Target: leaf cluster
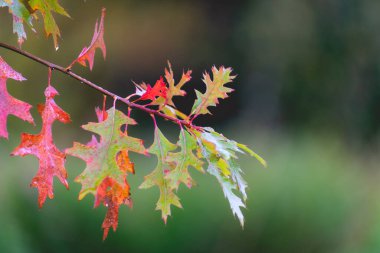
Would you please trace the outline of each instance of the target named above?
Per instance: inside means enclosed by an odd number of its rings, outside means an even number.
[[[144,189],[158,187],[160,193],[156,206],[166,224],[172,206],[183,207],[176,192],[182,184],[191,189],[196,183],[189,172],[193,169],[214,176],[220,184],[233,212],[243,226],[244,218],[241,208],[245,207],[247,182],[243,179],[243,172],[238,163],[238,154],[247,154],[254,157],[266,167],[265,161],[248,147],[227,138],[210,127],[196,126],[193,121],[199,116],[210,114],[210,107],[215,107],[234,90],[228,86],[236,79],[230,68],[212,66],[211,73],[205,72],[202,78],[207,90],[203,93],[196,91],[196,99],[191,111],[187,113],[180,111],[174,102],[174,97],[183,97],[187,95],[184,89],[184,85],[190,85],[192,70],[184,71],[177,83],[170,62],[163,75],[152,85],[143,82],[139,84],[135,83],[136,91],[125,99],[113,94],[114,104],[111,108],[106,109],[104,99],[103,108],[95,108],[97,120],[81,126],[84,130],[92,133],[92,139],[86,144],[74,142],[73,146],[62,151],[55,146],[52,128],[55,121],[70,123],[70,116],[54,102],[54,98],[59,94],[50,82],[53,66],[49,64],[48,83],[45,92],[45,103],[37,107],[42,119],[41,132],[35,135],[26,133],[21,134],[21,143],[11,154],[15,156],[33,155],[37,157],[40,165],[30,185],[38,189],[38,203],[42,208],[47,198],[54,198],[53,180],[56,176],[64,186],[69,187],[65,165],[67,155],[81,159],[86,163],[86,167],[74,180],[82,185],[79,195],[80,200],[90,194],[94,196],[94,206],[104,205],[108,210],[102,225],[104,232],[103,239],[106,238],[110,229],[117,230],[119,209],[123,205],[132,206],[132,190],[128,181],[135,171],[135,167],[129,156],[130,152],[146,155],[150,154],[156,157],[157,165],[144,179],[139,188]],[[46,33],[52,35],[56,48],[59,31],[51,12],[69,16],[56,0],[0,0],[0,6],[7,6],[14,19],[14,28],[18,36],[20,46],[26,37],[23,26],[24,22],[32,27],[32,22],[38,13],[43,15]],[[0,57],[0,137],[8,138],[6,123],[8,115],[14,115],[33,124],[34,121],[30,113],[32,106],[11,96],[7,91],[6,83],[8,79],[22,81],[26,80],[22,75],[14,70]],[[73,67],[77,64],[93,69],[95,53],[99,48],[105,59],[106,53],[104,35],[105,9],[102,9],[100,21],[96,23],[93,37],[89,46],[84,47],[76,59],[63,70],[71,75]],[[129,135],[128,129],[138,123],[130,116],[132,108],[136,108],[152,115],[154,127],[154,141],[147,149],[144,145],[143,140]],[[156,121],[157,116],[170,120],[179,126],[179,137],[176,143],[171,143],[160,129]],[[129,106],[128,115],[119,110],[117,104],[118,100]],[[108,95],[113,93],[97,86],[98,90]]]

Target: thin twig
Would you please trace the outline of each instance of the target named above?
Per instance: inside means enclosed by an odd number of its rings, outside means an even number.
[[[34,61],[46,66],[52,70],[56,70],[61,72],[77,80],[81,83],[86,85],[104,94],[120,101],[127,105],[127,106],[141,110],[147,113],[156,115],[160,117],[173,122],[179,125],[183,125],[191,128],[200,129],[200,127],[194,125],[190,122],[169,116],[158,111],[151,109],[139,104],[134,103],[125,98],[119,96],[84,78],[68,69],[50,62],[25,51],[7,44],[0,42],[0,47],[1,47],[19,54]]]

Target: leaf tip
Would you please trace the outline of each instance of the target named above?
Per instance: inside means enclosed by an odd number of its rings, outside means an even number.
[[[69,190],[69,186],[68,182],[66,178],[65,177],[62,181],[62,183],[65,187],[68,191]]]
[[[102,238],[104,242],[106,238],[107,238],[109,230],[109,227],[105,227],[107,228],[104,228],[103,234],[103,238]]]

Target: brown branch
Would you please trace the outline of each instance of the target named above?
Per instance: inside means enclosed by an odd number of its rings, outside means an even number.
[[[156,110],[151,109],[139,104],[134,103],[125,98],[119,96],[107,90],[71,71],[71,69],[65,68],[38,57],[32,54],[20,49],[4,43],[0,42],[0,47],[1,47],[19,54],[34,61],[46,66],[51,69],[59,71],[77,80],[81,83],[86,85],[104,94],[120,101],[132,108],[138,109],[150,114],[156,115],[165,119],[173,122],[179,125],[183,125],[191,128],[200,129],[200,127],[194,125],[190,122],[172,117],[162,113]]]

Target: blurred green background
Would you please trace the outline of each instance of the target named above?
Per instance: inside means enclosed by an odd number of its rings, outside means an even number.
[[[193,69],[193,78],[188,97],[178,100],[179,107],[186,111],[191,107],[194,96],[193,88],[204,89],[201,79],[202,73],[213,65],[231,66],[238,76],[234,85],[236,92],[213,111],[213,116],[199,118],[198,124],[211,126],[228,137],[247,144],[269,161],[269,169],[264,169],[254,160],[244,156],[240,158],[249,186],[245,228],[241,229],[238,220],[234,218],[219,186],[213,177],[191,171],[198,184],[191,190],[181,186],[179,193],[184,209],[173,208],[173,215],[165,226],[158,212],[154,210],[159,190],[137,190],[138,186],[155,165],[155,159],[135,155],[136,175],[128,178],[132,186],[134,208],[121,207],[119,228],[103,243],[101,226],[105,213],[105,207],[93,209],[93,197],[87,197],[79,203],[77,196],[80,186],[72,181],[85,167],[82,161],[69,157],[66,164],[70,181],[69,192],[56,181],[55,199],[47,201],[43,209],[37,209],[37,192],[28,185],[39,165],[35,157],[12,157],[8,155],[19,142],[21,132],[39,133],[40,121],[34,106],[33,113],[38,126],[34,127],[13,117],[7,121],[11,140],[0,139],[0,252],[258,252],[262,253],[281,252],[380,252],[380,14],[380,2],[372,0],[314,0],[218,1],[144,1],[120,0],[76,1],[60,0],[73,19],[56,16],[62,35],[57,53],[51,39],[46,39],[41,28],[41,21],[37,22],[37,35],[27,29],[28,37],[22,49],[61,65],[68,65],[91,39],[95,22],[103,6],[107,8],[105,39],[107,46],[107,60],[97,55],[93,72],[79,66],[74,67],[74,71],[114,92],[125,96],[134,91],[132,81],[153,83],[162,75],[167,60],[171,61],[177,80],[184,69]],[[55,101],[71,115],[74,122],[70,125],[54,124],[55,143],[62,149],[70,147],[73,141],[86,142],[91,136],[78,126],[95,120],[93,108],[101,103],[102,95],[61,74],[53,72],[53,83],[61,95]],[[21,84],[10,80],[7,85],[14,96],[35,105],[42,102],[47,80],[47,69],[29,60],[0,48],[0,55],[29,80]],[[133,135],[144,139],[147,146],[152,142],[151,118],[135,110],[132,115],[141,125],[131,130]],[[16,46],[17,38],[12,33],[12,18],[3,7],[0,11],[0,40]],[[174,142],[179,130],[169,123],[159,122],[161,128]]]

